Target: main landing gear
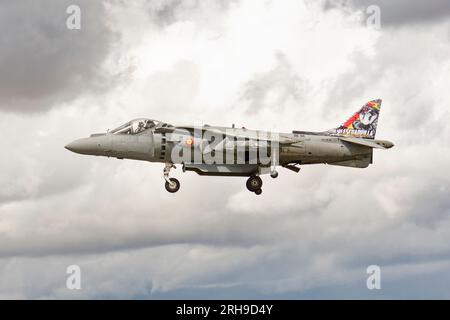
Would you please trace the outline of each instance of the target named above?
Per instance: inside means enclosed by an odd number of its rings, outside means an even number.
[[[173,193],[177,192],[180,188],[180,182],[175,178],[169,178],[169,174],[171,169],[173,168],[177,168],[171,163],[166,163],[163,172],[165,181],[165,187],[168,192]]]
[[[175,178],[169,178],[170,170],[173,168],[177,169],[173,163],[167,162],[164,168],[163,173],[165,181],[165,186],[166,190],[170,193],[176,193],[180,188],[180,182]],[[262,188],[263,182],[259,175],[253,174],[247,179],[246,186],[249,191],[254,193],[257,195],[262,195]],[[275,167],[272,167],[269,175],[273,178],[278,178],[278,173]]]
[[[251,192],[253,192],[257,195],[260,195],[262,192],[262,183],[263,185],[262,179],[258,176],[254,174],[255,175],[250,176],[247,181],[246,184],[247,189]],[[270,170],[270,176],[274,179],[278,177],[278,171],[276,170],[276,166],[272,166]]]
[[[252,192],[253,192],[257,195],[259,195],[262,193],[262,189],[261,188],[263,183],[261,178],[258,176],[252,175],[254,176],[250,176],[246,183],[247,189]]]

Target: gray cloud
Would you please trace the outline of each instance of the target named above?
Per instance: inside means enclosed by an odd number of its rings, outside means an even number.
[[[213,16],[216,11],[224,11],[228,9],[230,5],[237,2],[237,0],[233,0],[229,1],[225,0],[218,0],[203,2],[205,1],[193,0],[184,1],[182,0],[146,0],[145,5],[151,21],[155,24],[161,27],[166,27],[176,22],[192,20],[203,22],[209,20],[208,16]]]
[[[325,9],[336,8],[349,13],[353,12],[355,9],[364,11],[371,5],[376,5],[380,7],[381,11],[382,26],[398,26],[412,24],[432,23],[444,19],[450,15],[450,2],[446,0],[433,0],[429,1],[415,0],[395,0],[397,1],[385,0],[325,0]]]
[[[150,16],[151,20],[157,24],[163,26],[169,25],[177,20],[177,12],[183,4],[183,1],[179,0],[163,1],[159,1],[149,0],[147,3],[148,9]],[[196,5],[196,3],[191,3],[187,2],[190,8]]]
[[[66,28],[67,7],[75,2],[69,0],[59,1],[46,0],[30,1],[5,1],[0,2],[0,27],[3,32],[0,42],[0,89],[1,109],[16,112],[36,112],[49,109],[56,103],[73,99],[83,92],[105,88],[111,80],[107,78],[105,72],[102,68],[102,64],[110,52],[112,43],[116,36],[112,32],[107,24],[103,2],[97,1],[75,1],[81,7],[81,30],[70,30]]]
[[[276,63],[272,70],[262,74],[255,74],[252,79],[247,81],[244,85],[240,99],[241,102],[248,103],[247,112],[250,114],[255,114],[265,108],[274,108],[279,111],[284,109],[289,99],[292,99],[295,103],[300,104],[303,92],[306,90],[306,84],[294,70],[290,64],[287,57],[283,53],[279,52],[275,54],[276,59]]]

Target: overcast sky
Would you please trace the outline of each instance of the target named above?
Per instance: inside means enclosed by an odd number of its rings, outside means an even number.
[[[450,4],[449,0],[283,1],[238,0],[190,1],[51,0],[19,1],[0,0],[0,126],[2,130],[0,168],[0,298],[412,298],[450,298],[450,173],[450,90]],[[112,128],[139,116],[180,124],[203,124],[232,125],[288,132],[292,130],[326,130],[340,124],[367,101],[379,98],[384,99],[376,138],[394,141],[394,149],[375,151],[374,162],[367,170],[319,165],[306,167],[298,174],[282,169],[277,180],[264,176],[264,193],[258,197],[246,190],[244,178],[202,177],[177,170],[174,174],[181,182],[181,190],[175,194],[165,192],[161,164],[80,156],[63,149],[72,140]],[[75,264],[82,268],[82,290],[73,291],[66,289],[66,267]],[[382,275],[381,290],[366,289],[366,267],[379,264]],[[67,7],[73,3],[81,7],[81,30],[66,29]],[[367,24],[369,5],[377,5],[381,10],[381,29]]]

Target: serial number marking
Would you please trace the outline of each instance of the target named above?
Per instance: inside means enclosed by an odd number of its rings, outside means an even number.
[[[251,315],[260,314],[266,314],[270,315],[273,305],[254,305],[256,304],[247,305],[243,304],[245,305],[221,305],[221,313],[219,314],[226,315],[240,315],[253,314]]]
[[[255,315],[259,314],[264,315],[266,314],[270,316],[273,305],[244,304],[228,304],[220,305],[220,310],[212,308],[208,306],[190,306],[183,303],[183,306],[179,306],[176,311],[177,315],[200,315],[206,318],[212,313],[216,313],[216,314],[220,311],[219,315]]]

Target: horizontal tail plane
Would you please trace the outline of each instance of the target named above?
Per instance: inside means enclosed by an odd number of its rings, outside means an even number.
[[[384,140],[371,140],[359,138],[345,137],[343,137],[339,140],[355,144],[373,148],[386,149],[392,148],[394,145],[392,142]]]

